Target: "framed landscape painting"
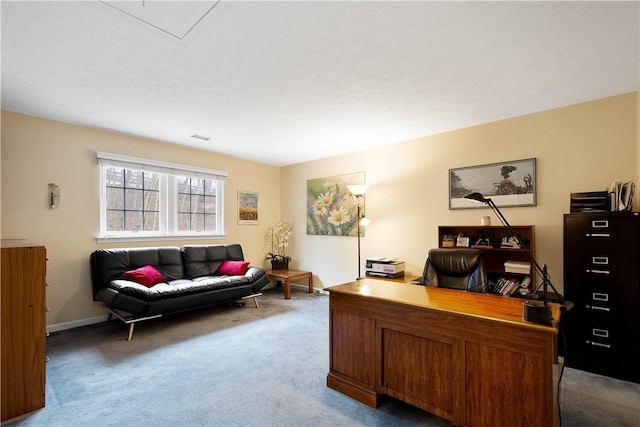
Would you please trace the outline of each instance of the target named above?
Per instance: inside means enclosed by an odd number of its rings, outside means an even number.
[[[238,224],[259,224],[259,194],[256,192],[238,191]]]
[[[526,159],[451,169],[449,171],[449,209],[466,209],[489,206],[464,198],[469,194],[475,192],[481,193],[485,198],[490,198],[498,207],[536,206],[536,158]]]

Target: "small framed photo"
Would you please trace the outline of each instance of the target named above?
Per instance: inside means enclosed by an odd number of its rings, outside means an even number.
[[[259,224],[259,194],[256,192],[242,191],[238,191],[238,212],[237,216],[238,220],[238,224],[253,225]]]
[[[467,237],[458,236],[456,242],[456,246],[459,247],[469,247],[470,245],[470,239],[471,238]]]

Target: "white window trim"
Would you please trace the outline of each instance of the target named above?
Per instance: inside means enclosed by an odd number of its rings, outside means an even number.
[[[229,172],[192,166],[134,157],[101,152],[97,152],[97,157],[100,165],[107,165],[144,171],[149,171],[167,175],[185,175],[199,178],[226,181]]]
[[[101,235],[95,238],[98,243],[115,242],[162,241],[190,239],[188,240],[217,240],[226,238],[224,231],[224,182],[228,176],[228,172],[173,163],[102,152],[96,152],[101,175],[100,184],[100,234],[106,229],[104,182],[104,166],[111,166],[158,173],[162,175],[160,191],[167,196],[172,193],[171,197],[162,197],[163,209],[161,209],[161,228],[159,232],[121,232],[116,235]],[[219,182],[218,189],[222,209],[217,213],[218,233],[211,233],[198,231],[188,232],[181,231],[170,234],[165,225],[169,219],[163,221],[164,213],[168,213],[175,201],[170,201],[171,198],[176,199],[177,193],[172,179],[166,175],[177,176],[186,176],[204,179],[215,180]]]

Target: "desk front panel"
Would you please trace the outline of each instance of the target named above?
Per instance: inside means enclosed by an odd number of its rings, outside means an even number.
[[[429,308],[423,299],[409,304],[375,294],[375,287],[367,287],[368,295],[353,293],[347,285],[346,292],[330,288],[331,353],[332,366],[328,378],[328,385],[375,407],[383,395],[392,396],[450,420],[457,425],[516,425],[524,422],[528,425],[557,425],[554,396],[553,365],[555,358],[555,328],[535,326],[528,327],[523,321],[504,321],[499,318],[512,316],[502,305],[504,297],[481,295],[479,299],[484,305],[494,301],[498,308],[498,320],[483,316],[467,315],[460,312]],[[363,400],[329,382],[337,377],[366,392]],[[463,292],[438,289],[431,299],[437,302],[446,292],[451,296],[467,294]],[[417,291],[400,288],[399,295]],[[351,364],[364,364],[357,368],[344,368]],[[400,287],[413,285],[389,284]],[[485,311],[485,307],[473,310]]]

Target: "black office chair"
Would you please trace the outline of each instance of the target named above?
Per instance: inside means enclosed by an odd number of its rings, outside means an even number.
[[[422,277],[419,283],[426,286],[432,286],[470,291],[483,293],[487,292],[487,277],[482,258],[483,253],[480,249],[462,248],[431,249],[426,262]]]

